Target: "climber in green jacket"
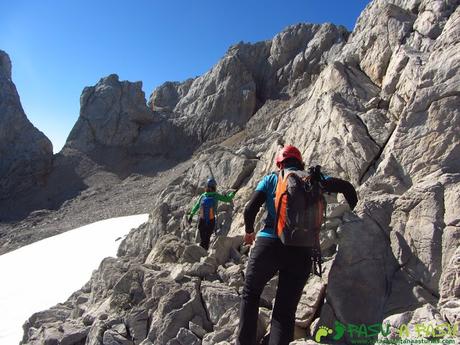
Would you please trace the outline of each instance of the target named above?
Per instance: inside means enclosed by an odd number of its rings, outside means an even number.
[[[216,192],[217,183],[214,178],[209,178],[207,181],[205,191],[199,198],[188,215],[188,220],[190,224],[193,217],[199,209],[199,218],[198,227],[201,239],[200,246],[207,250],[209,248],[210,238],[215,228],[215,221],[218,204],[218,201],[227,202],[231,202],[237,192],[230,192],[225,195],[220,194]]]

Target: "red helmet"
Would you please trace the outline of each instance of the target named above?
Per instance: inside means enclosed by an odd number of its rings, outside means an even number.
[[[302,157],[300,152],[296,147],[291,145],[288,145],[283,147],[275,159],[275,163],[279,169],[280,167],[281,169],[281,163],[285,160],[289,158],[294,158],[298,160],[300,162],[302,162]]]

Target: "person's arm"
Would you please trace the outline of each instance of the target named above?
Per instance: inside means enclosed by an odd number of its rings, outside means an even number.
[[[246,206],[244,212],[245,233],[249,234],[254,232],[254,224],[256,216],[260,208],[264,203],[266,198],[266,194],[262,191],[256,190],[252,195],[250,200]]]
[[[217,200],[224,202],[231,202],[233,199],[236,193],[237,192],[230,192],[225,195],[219,194],[221,193],[216,193],[216,196]]]
[[[197,202],[194,205],[191,211],[188,213],[189,217],[190,218],[191,218],[195,215],[198,210],[199,209],[202,197],[202,195],[198,198]]]
[[[328,178],[321,182],[326,192],[335,193],[342,193],[349,205],[352,210],[354,209],[356,205],[358,200],[356,191],[352,184],[346,181],[336,178]]]

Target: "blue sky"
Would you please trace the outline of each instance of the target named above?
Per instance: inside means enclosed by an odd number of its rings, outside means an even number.
[[[0,48],[9,54],[13,65],[13,80],[19,92],[24,110],[33,124],[51,139],[56,153],[62,147],[79,114],[79,97],[84,87],[94,85],[100,78],[112,73],[118,74],[122,80],[141,81],[147,99],[156,86],[170,80],[181,80],[203,74],[215,64],[231,45],[240,41],[253,42],[269,39],[289,25],[301,22],[318,23],[328,22],[343,25],[351,31],[359,14],[369,1],[365,0],[309,0],[265,1],[172,0],[166,1],[148,0],[53,0],[0,0]]]

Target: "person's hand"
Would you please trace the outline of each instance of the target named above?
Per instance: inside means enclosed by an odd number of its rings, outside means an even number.
[[[188,215],[187,218],[188,225],[189,224],[191,224],[193,219],[193,216],[192,215]]]
[[[255,233],[254,232],[250,233],[246,233],[244,236],[244,240],[243,238],[244,244],[248,245],[252,245],[253,241],[254,243],[255,237]]]

